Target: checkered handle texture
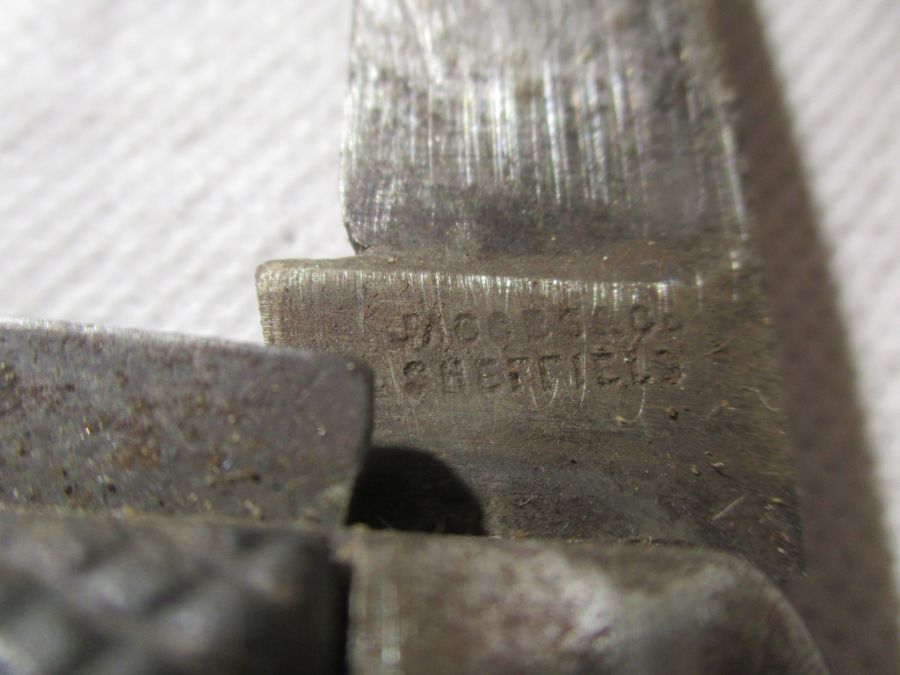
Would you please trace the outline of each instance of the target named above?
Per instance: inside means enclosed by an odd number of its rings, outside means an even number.
[[[340,583],[323,539],[315,535],[236,525],[143,519],[125,520],[79,516],[63,517],[4,513],[0,518],[0,670],[4,673],[61,673],[135,675],[170,673],[219,673],[332,672],[339,662]]]

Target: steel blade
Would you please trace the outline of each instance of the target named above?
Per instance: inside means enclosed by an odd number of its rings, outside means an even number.
[[[734,143],[700,0],[559,0],[551,3],[538,0],[356,0],[341,175],[343,215],[353,242],[360,248],[429,249],[433,252],[514,254],[600,252],[619,242],[724,236],[722,253],[744,236],[745,227]]]
[[[265,340],[355,356],[370,362],[376,373],[375,443],[432,453],[471,491],[487,533],[508,537],[554,537],[676,541],[737,552],[777,579],[796,572],[801,566],[800,534],[779,381],[760,270],[749,239],[726,96],[701,1],[569,0],[552,3],[475,0],[359,0],[356,5],[341,190],[347,227],[363,255],[340,261],[276,261],[259,268],[257,281]]]

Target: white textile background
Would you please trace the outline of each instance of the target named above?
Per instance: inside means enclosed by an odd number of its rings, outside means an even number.
[[[350,2],[287,0],[115,0],[0,0],[0,253],[5,280],[0,291],[0,313],[132,326],[261,341],[253,278],[255,266],[268,258],[298,256],[327,257],[353,254],[340,223],[338,203],[338,155],[349,40]]]
[[[260,340],[253,277],[255,265],[269,258],[350,256],[338,209],[338,155],[350,25],[350,0],[0,0],[0,314],[49,318]],[[895,580],[900,580],[900,180],[900,3],[892,0],[759,0],[759,9],[809,185],[847,339],[863,416],[863,432],[874,457],[875,485],[886,507],[886,525]]]

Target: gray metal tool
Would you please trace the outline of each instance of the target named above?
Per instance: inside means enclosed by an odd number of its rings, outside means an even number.
[[[725,95],[704,23],[703,0],[524,0],[357,0],[341,193],[348,230],[361,255],[348,261],[274,261],[259,269],[258,286],[265,337],[278,345],[313,347],[339,356],[57,324],[10,322],[0,325],[0,673],[330,673],[825,673],[827,667],[775,583],[801,569],[799,527],[768,323],[743,205]],[[423,534],[341,528],[345,522]]]
[[[750,565],[731,556],[664,545],[612,545],[484,539],[377,533],[346,538],[336,550],[350,570],[348,665],[353,673],[516,673],[611,673],[622,675],[665,673],[674,675],[790,673],[811,675],[828,672],[800,619],[774,585]]]
[[[353,484],[368,452],[372,413],[371,372],[360,362],[292,349],[267,348],[186,337],[47,322],[0,321],[0,672],[20,674],[71,673],[332,673],[341,668],[343,648],[344,574],[331,560],[327,538],[311,528],[336,528],[345,521]],[[289,533],[253,525],[262,521],[304,526]],[[146,514],[173,516],[169,519],[147,519]]]
[[[358,0],[355,11],[348,117],[344,141],[342,191],[345,222],[361,256],[337,261],[275,261],[261,267],[256,278],[266,341],[352,355],[371,364],[376,374],[375,444],[427,454],[443,464],[469,490],[484,532],[505,537],[670,541],[734,552],[779,580],[800,570],[800,533],[769,321],[743,205],[725,87],[720,81],[701,1],[572,0],[540,2]],[[388,527],[399,517],[395,505],[372,504]]]
[[[3,379],[0,431],[4,453],[0,483],[6,502],[0,506],[0,673],[168,673],[617,672],[733,672],[736,664],[750,672],[823,673],[824,667],[804,628],[775,586],[748,565],[727,556],[658,545],[606,546],[341,530],[336,497],[366,459],[371,383],[367,369],[355,361],[283,349],[259,349],[202,340],[38,322],[7,322],[0,332]],[[367,481],[364,468],[354,489],[354,501]],[[228,420],[238,410],[245,421]]]
[[[336,532],[329,537],[293,528],[176,519],[46,515],[0,512],[0,671],[7,673],[161,674],[166,673],[594,673],[780,673],[804,675],[826,671],[801,621],[764,575],[731,557],[662,546],[573,545],[390,533]]]

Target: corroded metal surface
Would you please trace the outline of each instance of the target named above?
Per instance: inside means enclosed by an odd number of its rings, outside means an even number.
[[[711,233],[739,238],[746,230],[732,133],[723,102],[726,96],[716,76],[702,0],[356,0],[342,166],[342,199],[345,219],[352,241],[360,248],[381,247],[509,254],[604,252],[610,241],[667,239]]]
[[[39,674],[132,675],[231,673],[333,673],[339,668],[342,650],[342,580],[331,560],[327,543],[322,535],[233,524],[213,524],[181,519],[115,519],[106,517],[18,514],[0,511],[0,671],[14,675]]]
[[[332,352],[340,357],[52,324],[6,323],[0,333],[0,496],[8,505],[0,509],[0,670],[15,672],[302,672],[824,673],[825,667],[804,628],[775,586],[746,559],[778,581],[800,569],[799,530],[767,316],[747,232],[727,109],[704,26],[701,0],[523,0],[357,0],[342,184],[345,221],[361,256],[345,261],[269,262],[257,276],[266,341]],[[233,517],[338,525],[349,507],[349,520],[386,528],[501,535],[505,540],[329,529],[330,534],[236,522]],[[134,510],[180,515],[209,513],[232,518],[219,524],[131,517]],[[373,382],[367,370],[345,354],[368,360],[375,371],[375,450],[367,454]],[[120,518],[62,515],[66,509],[115,510]],[[17,512],[38,505],[60,507],[53,516]],[[589,541],[510,541],[524,536]]]
[[[654,673],[728,675],[757,673],[816,674],[827,672],[804,626],[778,590],[758,570],[729,556],[658,546],[592,546],[415,536],[352,536],[338,551],[354,572],[349,601],[348,659],[352,672],[372,674],[403,673],[613,673],[620,675]]]
[[[825,673],[825,668],[801,623],[776,588],[752,567],[728,556],[660,546],[602,546],[344,531],[325,536],[290,528],[177,519],[31,514],[0,511],[0,670],[6,673],[160,674],[165,673],[614,673]]]
[[[225,516],[296,520],[335,525],[343,523],[352,485],[367,448],[371,424],[371,374],[358,362],[294,350],[272,349],[174,336],[42,322],[7,321],[0,324],[0,501],[20,505],[50,505],[92,510],[127,509],[168,514],[212,513]]]
[[[679,541],[737,552],[779,579],[801,567],[799,526],[773,347],[759,270],[749,239],[726,100],[700,1],[568,0],[550,3],[473,0],[360,0],[356,5],[342,183],[345,224],[363,255],[340,261],[277,261],[261,267],[256,278],[266,341],[358,356],[376,370],[375,444],[432,453],[470,490],[489,534],[521,536]]]
[[[769,350],[769,330],[751,271],[713,265],[658,246],[623,258],[589,261],[594,273],[586,276],[574,265],[553,270],[553,261],[502,259],[475,272],[467,264],[402,257],[392,260],[368,254],[353,260],[270,263],[258,275],[267,341],[355,355],[369,362],[377,373],[375,445],[429,451],[455,471],[482,509],[486,533],[508,537],[550,537],[677,541],[737,552],[778,578],[797,569],[801,551],[791,468],[786,456],[784,415],[778,410],[779,388]]]

